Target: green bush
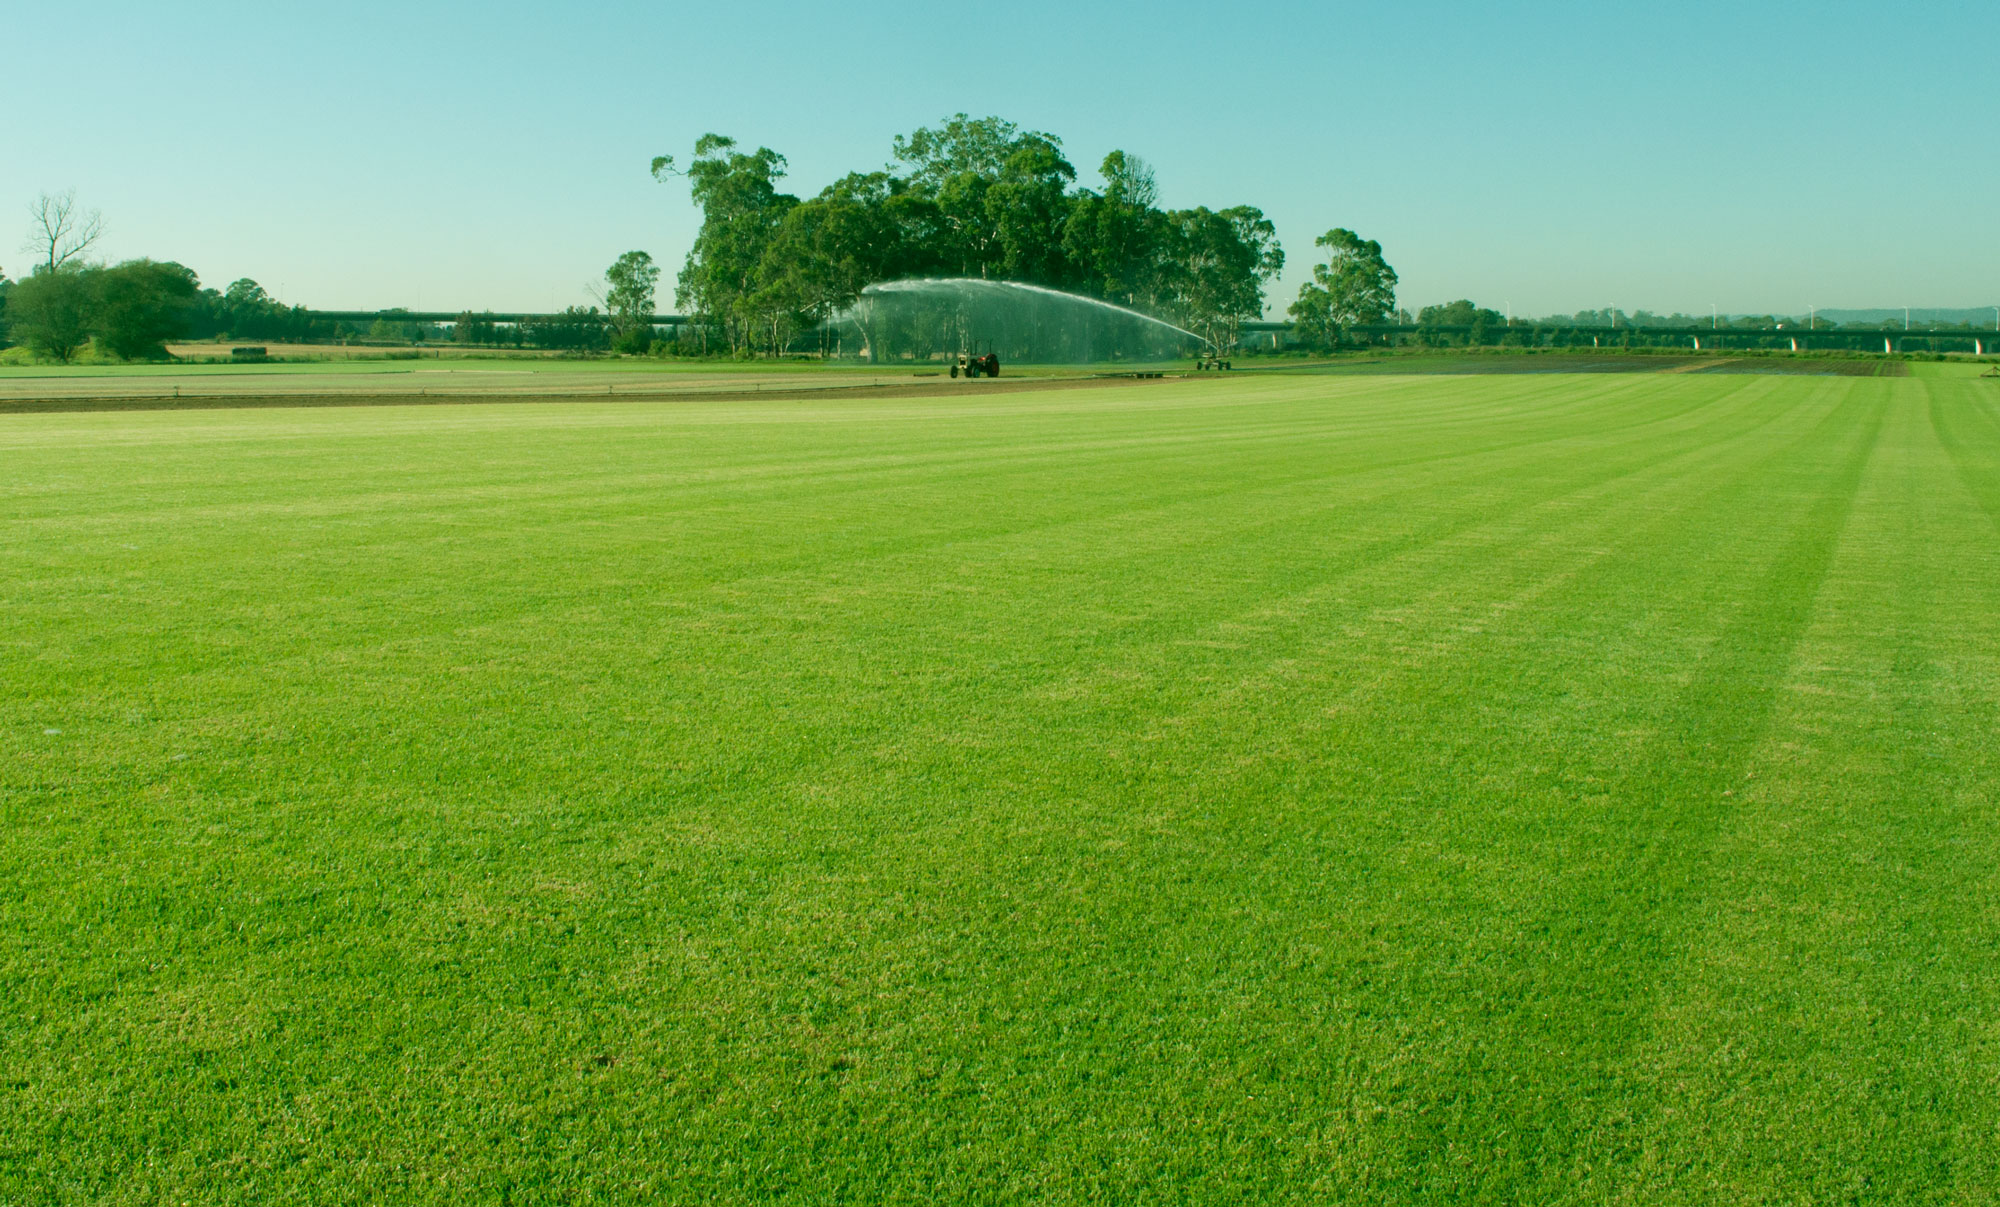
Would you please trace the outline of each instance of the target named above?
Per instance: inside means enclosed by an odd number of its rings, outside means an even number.
[[[93,311],[90,328],[104,350],[123,360],[167,360],[166,341],[188,333],[192,310],[200,291],[195,273],[180,264],[141,259],[90,271]]]

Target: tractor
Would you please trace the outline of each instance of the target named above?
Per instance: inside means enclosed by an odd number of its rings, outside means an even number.
[[[991,353],[982,356],[960,353],[951,364],[949,371],[951,377],[956,378],[960,376],[971,378],[1000,376],[1000,366],[997,354]]]
[[[1212,350],[1196,358],[1195,371],[1227,371],[1233,369],[1230,361],[1223,358],[1219,351]]]

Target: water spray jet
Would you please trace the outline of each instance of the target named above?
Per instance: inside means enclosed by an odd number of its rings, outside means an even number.
[[[835,319],[856,326],[870,360],[947,358],[963,369],[974,359],[1003,356],[1010,361],[1068,363],[1116,360],[1172,359],[1184,353],[1190,340],[1212,360],[1219,351],[1201,335],[1148,314],[1094,298],[1027,283],[969,278],[921,278],[868,285],[854,305]]]

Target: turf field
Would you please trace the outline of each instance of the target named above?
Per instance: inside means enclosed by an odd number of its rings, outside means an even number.
[[[1278,376],[942,398],[731,400],[0,415],[0,1203],[844,1202],[1995,1203],[2000,1155],[2000,382],[1923,364],[1907,379],[1704,375]]]

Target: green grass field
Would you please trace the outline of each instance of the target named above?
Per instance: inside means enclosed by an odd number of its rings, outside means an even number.
[[[943,399],[534,404],[0,416],[0,1203],[620,1202],[1995,1203],[2000,1171],[2000,384],[1954,365],[1900,379],[1674,375],[1463,377],[1278,376]]]
[[[423,392],[467,398],[521,395],[671,394],[687,391],[827,388],[888,381],[907,383],[916,372],[943,367],[900,365],[873,367],[851,363],[693,361],[681,362],[644,359],[580,360],[442,356],[435,359],[357,360],[329,363],[204,364],[170,363],[72,367],[46,365],[0,368],[0,415],[25,404],[80,399],[160,399],[181,396],[222,399],[234,396],[413,396]]]
[[[951,385],[943,361],[899,362],[875,366],[853,362],[614,359],[579,360],[444,356],[435,359],[247,364],[154,363],[121,365],[0,367],[0,414],[93,408],[100,404],[163,403],[172,399],[194,408],[247,399],[362,401],[428,396],[460,402],[537,397],[547,401],[609,396],[666,398],[780,391],[794,393]],[[1004,387],[1054,379],[1081,380],[1132,369],[1135,365],[1009,365]],[[1185,365],[1144,367],[1190,369]]]

